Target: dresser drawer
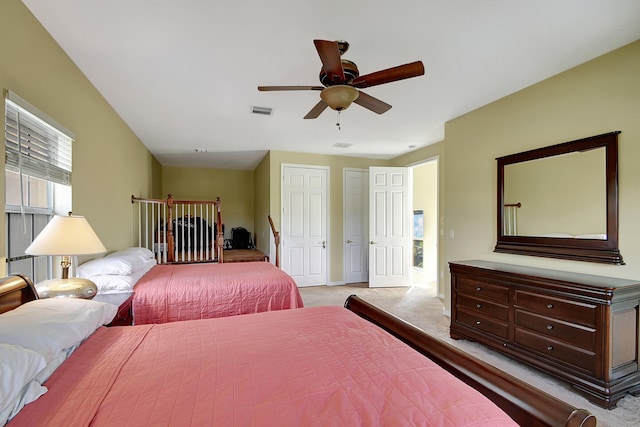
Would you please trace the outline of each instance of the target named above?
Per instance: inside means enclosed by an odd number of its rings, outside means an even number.
[[[472,278],[457,276],[456,286],[459,293],[464,293],[485,299],[489,299],[504,304],[508,304],[509,289],[506,287],[479,281]]]
[[[539,315],[518,309],[517,308],[515,318],[515,323],[517,327],[523,327],[547,336],[551,338],[559,339],[591,351],[595,351],[596,335],[596,331],[594,328],[586,327]]]
[[[515,303],[517,307],[525,308],[540,315],[589,326],[596,326],[596,305],[584,303],[546,296],[518,290],[515,294]]]
[[[472,297],[464,294],[459,294],[457,297],[457,307],[466,309],[470,311],[483,314],[483,315],[492,317],[506,322],[509,318],[509,313],[508,306],[498,304],[494,302]]]
[[[519,345],[530,349],[542,355],[584,370],[590,374],[595,375],[596,367],[595,369],[596,356],[594,352],[586,350],[555,340],[543,335],[532,332],[520,327],[515,327],[515,343]]]
[[[484,332],[492,334],[504,339],[508,339],[509,327],[508,323],[505,323],[489,318],[480,315],[476,312],[469,311],[463,308],[461,308],[457,311],[455,320],[459,323],[466,325],[472,328],[480,330]]]

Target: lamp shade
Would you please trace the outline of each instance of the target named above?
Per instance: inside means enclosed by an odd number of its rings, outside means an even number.
[[[341,111],[348,108],[352,102],[358,98],[359,94],[358,90],[353,87],[346,85],[336,85],[327,87],[321,91],[320,95],[321,99],[327,103],[332,110]]]
[[[96,254],[106,252],[106,249],[84,216],[79,216],[73,215],[65,216],[55,215],[42,231],[25,251],[26,254],[33,255],[70,256]]]

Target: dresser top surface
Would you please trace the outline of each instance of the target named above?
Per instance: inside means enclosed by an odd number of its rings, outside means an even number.
[[[548,278],[549,279],[572,283],[578,283],[591,286],[611,289],[633,287],[640,286],[640,281],[579,273],[533,267],[524,266],[481,260],[466,260],[462,261],[453,261],[449,263],[451,266],[455,265],[473,267],[500,272],[510,273],[524,276]]]

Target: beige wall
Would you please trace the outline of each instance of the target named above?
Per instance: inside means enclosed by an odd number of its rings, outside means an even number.
[[[250,231],[253,238],[254,228],[254,184],[253,171],[204,168],[190,168],[163,166],[162,171],[162,180],[163,198],[171,193],[175,199],[184,200],[214,200],[220,196],[222,203],[222,221],[225,226],[225,238],[231,238],[231,230],[235,227],[243,227]]]
[[[76,134],[77,140],[73,146],[73,186],[72,207],[75,214],[85,215],[109,251],[131,246],[133,242],[133,209],[129,199],[132,194],[147,197],[157,194],[160,188],[159,165],[133,133],[19,0],[2,0],[0,7],[0,88],[12,91],[53,118]],[[5,255],[5,236],[3,226],[0,232],[0,254]],[[0,174],[0,185],[4,188],[4,174]],[[4,211],[4,191],[0,203]],[[2,262],[0,269],[4,273],[6,263]],[[4,118],[4,101],[0,109]]]
[[[640,154],[640,40],[629,45],[546,80],[447,123],[445,130],[446,162],[444,262],[469,259],[486,259],[502,262],[624,278],[640,279],[640,220],[640,169],[637,164]],[[623,131],[619,136],[619,236],[620,249],[626,265],[620,266],[493,253],[496,237],[496,157],[608,132],[615,130]],[[449,230],[454,230],[455,238],[449,239]]]
[[[259,164],[254,171],[254,221],[256,244],[257,249],[266,254],[271,254],[272,250],[272,245],[274,245],[271,228],[268,222],[268,216],[273,216],[270,210],[270,199],[271,195],[270,190],[270,153],[268,153]],[[271,262],[275,264],[275,246],[273,246],[273,253],[271,256]]]
[[[270,205],[271,215],[279,232],[280,231],[281,187],[281,168],[283,164],[290,164],[320,166],[326,166],[330,167],[329,176],[329,232],[328,240],[330,255],[328,260],[329,266],[329,283],[343,283],[343,183],[343,168],[367,168],[371,166],[389,166],[389,161],[343,156],[320,155],[278,151],[270,151],[270,192],[271,196]]]

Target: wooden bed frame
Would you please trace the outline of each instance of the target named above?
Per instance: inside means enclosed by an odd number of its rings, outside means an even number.
[[[589,427],[597,425],[595,417],[586,410],[578,409],[547,394],[475,358],[448,344],[429,335],[412,325],[368,303],[353,294],[345,301],[345,307],[359,316],[380,327],[395,336],[489,398],[522,426],[544,426]],[[25,276],[15,275],[0,280],[0,312],[8,311],[31,300],[37,299],[37,294],[31,281]]]

